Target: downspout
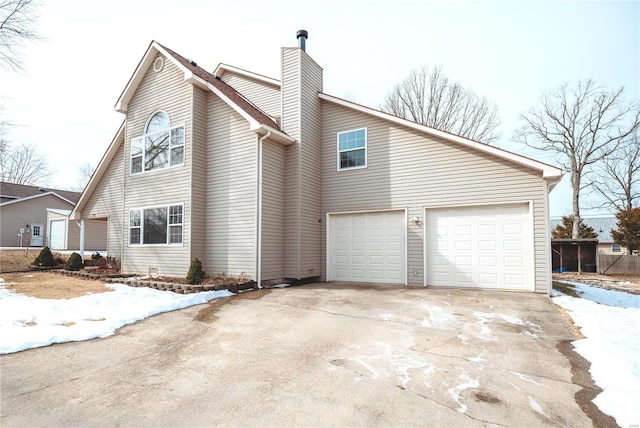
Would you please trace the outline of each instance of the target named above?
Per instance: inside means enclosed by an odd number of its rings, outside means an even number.
[[[271,131],[266,131],[268,133],[258,139],[258,150],[257,157],[258,155],[257,170],[257,205],[256,244],[256,279],[257,287],[261,290],[262,274],[261,270],[262,268],[261,258],[262,246],[262,202],[262,174],[263,160],[262,156],[263,150],[263,142],[271,136]]]

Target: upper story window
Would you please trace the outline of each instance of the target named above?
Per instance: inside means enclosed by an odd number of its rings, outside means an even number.
[[[367,164],[367,132],[366,128],[359,129],[343,132],[339,132],[337,136],[338,150],[338,170],[354,169],[361,168],[366,168]]]
[[[611,245],[611,251],[614,252],[621,252],[621,245],[619,244],[615,244],[615,243]]]
[[[164,244],[181,244],[183,239],[183,205],[171,205],[156,207],[131,209],[129,223],[129,245],[135,245]]]
[[[131,139],[131,174],[136,174],[149,171],[182,165],[184,164],[184,125],[180,125],[171,127],[168,115],[163,112],[157,112],[150,117],[145,128],[144,135]]]

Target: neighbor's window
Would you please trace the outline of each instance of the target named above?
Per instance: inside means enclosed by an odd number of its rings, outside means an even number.
[[[365,127],[360,129],[338,133],[338,170],[361,168],[365,168],[367,165],[367,131]]]
[[[614,252],[621,252],[621,245],[619,244],[612,244],[611,247],[611,251]]]
[[[129,245],[135,245],[160,244],[181,244],[183,237],[183,205],[172,205],[159,207],[130,209],[129,237]]]
[[[184,125],[180,125],[171,127],[167,114],[163,112],[158,112],[150,117],[146,126],[144,135],[131,139],[131,174],[136,174],[144,172],[176,166],[184,164],[184,146],[185,142],[184,133]]]

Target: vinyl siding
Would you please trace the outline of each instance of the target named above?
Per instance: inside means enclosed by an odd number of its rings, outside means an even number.
[[[265,113],[273,117],[279,117],[281,114],[281,104],[280,87],[242,75],[229,71],[225,71],[221,78],[221,80],[227,83],[248,99]]]
[[[285,200],[283,192],[285,180],[285,148],[275,143],[267,141],[263,143],[262,203],[262,279],[266,280],[284,278],[284,232]]]
[[[292,137],[296,139],[295,143],[287,147],[285,159],[285,186],[284,190],[285,196],[285,258],[284,262],[285,278],[299,278],[300,228],[300,205],[299,201],[300,183],[300,167],[299,162],[301,118],[299,104],[300,95],[299,50],[292,48],[283,48],[282,53],[282,129]]]
[[[192,147],[191,122],[192,86],[183,80],[183,73],[169,60],[165,60],[164,68],[158,73],[149,68],[128,105],[125,139],[125,198],[123,232],[121,236],[124,248],[122,270],[126,272],[147,273],[150,267],[157,268],[160,275],[185,276],[190,263],[191,227],[191,200],[189,191]],[[181,124],[185,124],[185,154],[184,165],[134,175],[130,175],[130,142],[132,138],[142,135],[148,118],[154,113],[161,110],[167,113],[172,126]],[[179,245],[128,245],[128,218],[130,209],[173,205],[184,204],[183,213],[183,243]]]
[[[0,246],[13,247],[18,246],[19,242],[18,234],[20,229],[32,224],[42,224],[44,228],[43,233],[43,245],[47,245],[48,237],[47,208],[54,208],[70,210],[73,209],[73,205],[53,195],[47,195],[20,202],[13,203],[0,207],[0,217],[2,224],[0,231]],[[22,245],[26,247],[29,243],[30,235],[25,233],[22,240]]]
[[[191,221],[191,234],[192,238],[191,259],[197,258],[204,263],[206,252],[206,238],[207,215],[206,198],[207,172],[207,93],[198,88],[192,87],[193,117],[191,134],[193,137],[192,151],[193,155],[193,166],[191,170],[191,198],[192,202]],[[207,269],[207,265],[203,266],[205,272]]]
[[[322,110],[317,94],[322,91],[322,69],[304,52],[296,48],[283,48],[283,72],[282,93],[283,113],[282,122],[283,130],[296,139],[297,143],[287,148],[286,165],[287,173],[285,178],[286,190],[286,218],[285,273],[287,277],[302,278],[321,275],[322,224],[317,220],[321,220],[321,160]]]
[[[121,259],[123,252],[123,229],[124,195],[123,191],[124,187],[125,169],[128,165],[124,157],[124,143],[117,150],[115,155],[97,186],[82,210],[82,217],[86,219],[97,218],[107,218],[107,249],[109,256],[115,257]]]
[[[99,250],[103,251],[107,249],[106,246],[107,228],[108,224],[107,221],[91,220],[85,220],[85,256],[90,255],[90,252]],[[80,246],[80,227],[74,220],[66,220],[66,250],[79,250]]]
[[[407,208],[408,217],[417,216],[423,220],[425,208],[452,206],[533,201],[536,291],[546,293],[549,282],[547,264],[549,245],[545,231],[547,204],[546,186],[540,172],[452,143],[357,112],[328,103],[323,103],[323,190],[322,213],[331,212],[396,209]],[[337,132],[367,127],[367,168],[348,171],[337,171]],[[408,284],[422,286],[424,275],[424,259],[423,224],[408,223],[407,243],[408,257]]]
[[[207,166],[206,207],[207,217],[206,242],[206,269],[210,275],[244,275],[255,279],[256,256],[255,251],[256,246],[257,154],[257,135],[249,130],[246,120],[213,94],[209,94],[207,104],[208,109],[207,148]]]

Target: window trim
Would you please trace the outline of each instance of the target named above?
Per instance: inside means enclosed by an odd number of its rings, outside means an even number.
[[[368,131],[367,127],[363,127],[337,132],[336,139],[336,146],[337,152],[336,156],[337,162],[337,170],[338,172],[351,170],[364,169],[368,167]],[[360,148],[344,150],[340,151],[340,135],[346,133],[359,131],[364,129],[364,147]],[[341,168],[340,155],[344,152],[355,151],[357,150],[364,150],[364,154],[365,158],[364,165],[349,167]]]
[[[185,165],[186,147],[186,127],[185,123],[174,125],[164,129],[150,133],[147,133],[149,124],[153,117],[160,113],[164,114],[170,124],[170,119],[168,114],[162,110],[158,110],[149,115],[145,124],[143,134],[134,137],[129,139],[129,156],[130,176],[134,176],[168,169]],[[168,132],[168,139],[169,137],[167,152],[168,162],[168,166],[163,168],[156,168],[148,170],[145,169],[146,143],[146,138],[165,132]],[[141,155],[134,156],[136,158],[141,158],[141,171],[137,172],[133,172],[133,144],[134,140],[141,140],[142,151]],[[172,144],[171,135],[174,129],[177,129],[182,127],[182,144],[174,146]],[[182,147],[183,153],[181,163],[172,164],[171,150]]]
[[[611,245],[611,252],[614,253],[618,253],[622,252],[622,248],[621,244],[618,244],[614,243],[612,244]]]
[[[127,246],[130,247],[151,247],[174,246],[184,246],[184,234],[185,222],[184,203],[171,203],[167,204],[129,208]],[[158,243],[148,244],[144,243],[144,210],[158,208],[166,208],[167,212],[166,217],[166,239],[165,243]],[[181,207],[181,223],[170,223],[170,209],[177,206]],[[180,243],[171,243],[171,227],[180,226],[182,229],[182,237]],[[137,210],[140,214],[140,226],[131,226],[131,213]],[[138,229],[140,232],[140,243],[131,243],[131,229]]]

